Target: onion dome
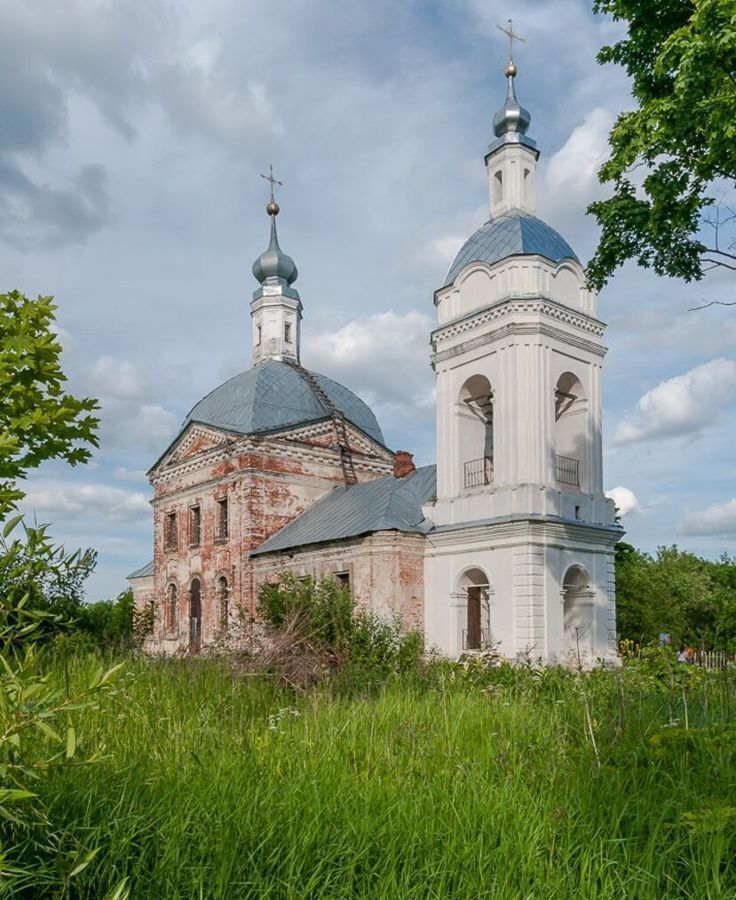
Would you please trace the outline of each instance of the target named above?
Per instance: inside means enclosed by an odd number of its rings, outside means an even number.
[[[506,99],[503,106],[495,113],[493,120],[493,129],[496,137],[501,137],[506,134],[526,134],[531,121],[531,115],[529,111],[519,104],[515,94],[514,81],[517,70],[515,64],[510,59],[505,71],[508,83]]]
[[[263,284],[270,279],[275,279],[279,282],[290,285],[297,279],[298,271],[293,259],[282,251],[279,245],[276,227],[276,217],[279,211],[279,205],[272,199],[266,208],[271,220],[271,234],[268,248],[255,261],[252,268],[252,272],[259,283]]]

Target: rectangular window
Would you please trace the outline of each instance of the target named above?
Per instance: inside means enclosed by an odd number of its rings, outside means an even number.
[[[189,537],[189,542],[191,546],[196,546],[200,544],[201,528],[200,506],[194,506],[189,509],[190,517],[189,522],[190,526]]]
[[[292,329],[291,323],[286,322],[284,326],[284,337],[286,343],[291,343],[291,327]]]
[[[339,587],[345,591],[350,592],[350,576],[349,572],[339,572],[335,574],[335,579]]]
[[[262,339],[262,329],[261,325],[257,325],[257,335],[256,344],[260,346]]]
[[[176,549],[177,545],[177,530],[176,513],[173,512],[166,515],[164,523],[164,545],[165,549],[170,550]]]
[[[219,540],[226,540],[229,535],[228,508],[228,498],[223,498],[216,501],[216,538]]]

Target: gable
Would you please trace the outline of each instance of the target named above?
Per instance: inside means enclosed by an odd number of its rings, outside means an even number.
[[[149,476],[158,470],[183,463],[200,456],[204,456],[211,451],[231,446],[233,437],[224,432],[195,423],[190,423],[174,441],[148,472]]]

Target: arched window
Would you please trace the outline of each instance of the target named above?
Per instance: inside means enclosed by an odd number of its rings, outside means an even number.
[[[224,634],[228,631],[229,623],[229,586],[226,578],[223,576],[218,579],[217,584],[218,615],[220,632]]]
[[[587,452],[588,426],[587,403],[580,380],[572,373],[566,372],[558,380],[555,392],[555,457],[556,481],[561,487],[569,489],[579,489],[585,485],[584,471]]]
[[[527,204],[531,204],[532,197],[531,196],[531,187],[532,183],[530,170],[525,168],[523,171],[523,176],[522,191],[523,199]]]
[[[503,176],[501,170],[494,173],[493,184],[493,200],[494,204],[500,204],[503,199]]]
[[[201,584],[198,578],[194,578],[191,582],[189,591],[190,621],[190,645],[192,649],[198,650],[201,644],[202,622]]]
[[[166,590],[164,617],[164,624],[166,632],[171,632],[176,630],[178,609],[178,591],[175,584],[170,583]]]
[[[586,571],[580,566],[575,565],[568,569],[563,580],[564,622],[565,642],[570,653],[579,658],[588,654],[592,646],[593,632],[593,594]]]
[[[458,431],[457,436],[459,455],[462,465],[462,486],[466,489],[478,488],[493,483],[494,461],[494,436],[493,393],[488,379],[482,375],[474,375],[465,382],[460,392],[458,403]]]
[[[479,650],[490,645],[491,640],[490,625],[490,587],[488,577],[481,568],[474,567],[465,571],[459,581],[459,592],[467,596],[467,610],[462,631],[462,650]]]

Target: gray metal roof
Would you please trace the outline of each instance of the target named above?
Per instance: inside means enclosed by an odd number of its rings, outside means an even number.
[[[182,429],[192,421],[243,434],[257,434],[324,419],[329,415],[305,380],[294,367],[285,362],[269,359],[232,378],[214,390],[195,405],[185,419]],[[337,409],[343,413],[346,419],[379,443],[385,446],[383,435],[373,412],[358,396],[340,384],[318,373],[311,373]]]
[[[458,253],[445,279],[445,284],[451,284],[463,268],[470,263],[478,261],[493,264],[511,256],[525,254],[534,254],[543,256],[553,262],[568,258],[578,261],[574,251],[559,233],[537,217],[519,210],[512,210],[488,221],[469,238]]]
[[[267,540],[250,555],[257,555],[312,544],[338,540],[379,531],[393,530],[415,533],[427,533],[434,525],[422,515],[421,505],[432,499],[436,490],[436,466],[425,466],[400,479],[389,476],[346,487],[335,488],[327,495],[309,507],[300,515]]]
[[[154,562],[152,559],[149,563],[137,570],[127,576],[127,580],[148,577],[154,575]]]

